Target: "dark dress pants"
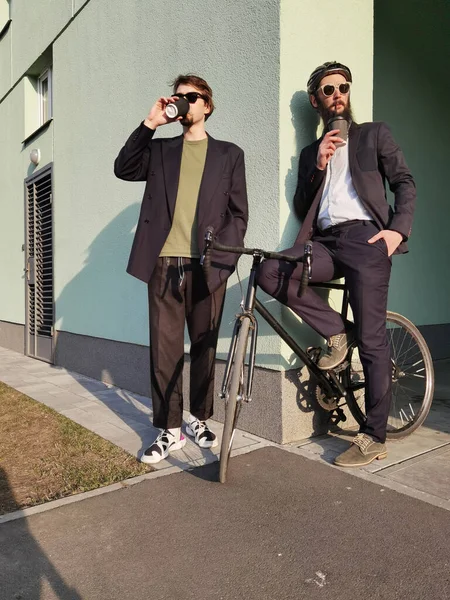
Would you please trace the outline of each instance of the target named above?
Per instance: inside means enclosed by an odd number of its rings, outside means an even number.
[[[178,258],[160,257],[148,286],[150,327],[150,346],[151,386],[153,410],[153,425],[159,428],[176,428],[182,425],[183,399],[184,332],[186,322],[190,339],[190,413],[201,420],[206,420],[213,415],[214,380],[216,348],[224,301],[226,284],[222,285],[216,292],[210,294],[198,259],[183,258],[181,266]]]
[[[371,221],[352,221],[328,229],[313,238],[312,282],[326,282],[344,275],[349,292],[349,298],[354,317],[359,353],[365,376],[365,406],[367,419],[361,430],[377,441],[384,442],[386,437],[386,428],[391,399],[391,380],[392,372],[390,352],[386,328],[386,315],[391,263],[384,239],[369,245],[368,240],[380,231]],[[315,330],[325,338],[342,332],[345,328],[341,315],[333,309],[310,288],[301,299],[298,294],[303,264],[293,265],[270,259],[262,264],[258,279],[260,288],[290,308]],[[303,247],[295,246],[284,252],[293,255],[303,255]]]

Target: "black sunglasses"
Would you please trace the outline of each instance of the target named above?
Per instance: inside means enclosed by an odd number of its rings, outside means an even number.
[[[194,104],[197,100],[199,98],[203,99],[206,103],[207,99],[206,96],[203,95],[197,92],[189,92],[185,94],[179,93],[177,93],[173,94],[174,97],[183,98],[187,100],[190,104]]]
[[[341,94],[344,95],[348,94],[350,90],[350,82],[342,83],[337,85],[331,84],[326,84],[319,87],[325,97],[329,97],[333,95],[337,88]]]

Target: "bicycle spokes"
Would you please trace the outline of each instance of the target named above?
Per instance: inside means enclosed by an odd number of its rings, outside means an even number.
[[[410,432],[421,424],[428,413],[432,400],[434,385],[434,376],[431,356],[424,340],[417,328],[404,317],[395,313],[388,313],[387,322],[387,337],[390,349],[392,369],[392,397],[387,426],[387,430],[391,437],[400,437]],[[351,365],[346,375],[347,379],[345,383],[348,387],[354,403],[353,411],[358,422],[363,422],[365,414],[365,376],[357,348],[351,350]]]

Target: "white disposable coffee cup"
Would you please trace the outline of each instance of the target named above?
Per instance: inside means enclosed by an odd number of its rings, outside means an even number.
[[[179,98],[175,101],[170,103],[166,106],[165,113],[168,118],[172,119],[176,118],[180,116],[184,116],[188,113],[189,109],[189,102],[184,98]]]

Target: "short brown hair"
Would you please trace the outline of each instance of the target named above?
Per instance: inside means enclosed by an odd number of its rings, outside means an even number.
[[[209,106],[210,110],[209,114],[205,115],[205,121],[210,117],[214,110],[214,104],[212,96],[212,91],[210,87],[206,81],[202,78],[194,74],[178,75],[170,84],[173,89],[174,94],[180,85],[190,85],[194,87],[200,91],[206,98],[205,102]]]

